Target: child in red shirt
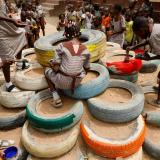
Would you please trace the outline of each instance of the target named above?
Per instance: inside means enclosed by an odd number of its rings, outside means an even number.
[[[105,7],[104,14],[102,17],[101,29],[105,34],[108,30],[109,32],[110,25],[110,21],[109,10],[110,9],[106,8]]]

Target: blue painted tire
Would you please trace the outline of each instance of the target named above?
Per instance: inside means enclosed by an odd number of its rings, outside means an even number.
[[[136,82],[138,81],[138,72],[135,72],[131,74],[126,75],[128,74],[123,75],[113,74],[111,73],[110,75],[112,79],[116,79],[123,80],[135,83]]]
[[[116,123],[127,122],[128,122],[136,118],[142,113],[144,105],[144,95],[142,89],[136,85],[132,83],[126,81],[120,80],[111,80],[110,83],[109,88],[121,88],[126,89],[130,91],[132,95],[132,99],[129,102],[125,103],[119,103],[113,104],[101,101],[97,99],[95,98],[97,97],[92,98],[87,101],[89,110],[93,116],[99,120],[106,122]]]
[[[144,150],[151,156],[158,160],[160,159],[160,149],[159,145],[156,145],[151,142],[151,141],[146,138],[145,137],[145,141],[143,145]]]
[[[109,78],[110,78],[108,70],[103,66],[99,64],[93,63],[91,63],[91,67],[90,69],[91,71],[95,71],[99,73],[99,76],[95,79],[90,81],[83,84],[81,84],[74,90],[74,94],[73,95],[71,90],[63,90],[64,94],[70,97],[77,99],[88,99],[92,97],[94,97],[100,94],[104,91],[105,91],[109,84]]]
[[[153,60],[149,61],[143,61],[143,63],[142,67],[140,71],[140,73],[152,73],[156,71],[158,67],[159,64],[160,66],[160,60]],[[156,56],[154,54],[150,53],[148,54],[151,56]]]
[[[36,107],[38,103],[52,97],[52,94],[47,90],[45,90],[38,93],[30,100],[28,105],[27,107],[27,111],[26,111],[28,119],[34,128],[36,128],[44,132],[58,132],[66,130],[76,125],[81,118],[83,114],[83,103],[80,101],[74,104],[73,108],[66,113],[62,116],[59,116],[51,118],[46,117],[38,114],[36,110]]]
[[[146,113],[147,117],[146,120],[147,123],[155,126],[160,127],[160,113],[155,111],[151,111],[153,112],[148,112]]]

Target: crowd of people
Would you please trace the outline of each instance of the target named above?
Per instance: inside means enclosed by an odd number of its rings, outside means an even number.
[[[44,37],[45,35],[45,26],[46,22],[45,19],[45,15],[42,7],[39,1],[39,0],[33,2],[31,1],[19,1],[18,4],[14,5],[7,0],[5,1],[7,8],[7,13],[9,17],[21,22],[22,22],[27,25],[24,27],[25,30],[28,43],[28,47],[32,47],[34,46],[34,42],[39,38],[40,30],[41,28]]]
[[[71,4],[67,5],[64,13],[59,15],[59,21],[57,25],[57,30],[59,31],[63,31],[65,30],[65,26],[68,25],[68,22],[76,23],[80,28],[91,29],[97,29],[102,31],[106,34],[108,42],[109,41],[114,42],[120,44],[121,46],[122,47],[127,48],[125,47],[135,44],[135,43],[140,40],[138,38],[134,36],[132,26],[133,26],[133,22],[135,18],[141,16],[146,17],[149,21],[149,22],[153,24],[152,13],[153,11],[152,6],[149,0],[144,0],[143,4],[139,7],[136,6],[137,2],[136,0],[129,0],[129,4],[128,8],[124,8],[120,5],[118,4],[108,7],[101,6],[100,4],[96,3],[95,4],[84,2],[80,7],[80,5],[76,8]]]

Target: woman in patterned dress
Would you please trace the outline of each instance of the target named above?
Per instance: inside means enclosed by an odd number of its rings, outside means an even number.
[[[56,54],[55,58],[50,60],[51,68],[47,68],[45,71],[46,78],[53,96],[53,102],[55,107],[58,107],[62,106],[62,102],[56,90],[56,88],[61,89],[72,89],[74,92],[74,88],[78,86],[79,85],[86,74],[86,70],[90,69],[90,64],[89,59],[90,61],[90,55],[85,45],[81,44],[78,38],[80,36],[80,32],[79,28],[74,25],[69,26],[71,27],[66,27],[65,29],[65,33],[66,37],[71,41],[69,41],[59,44],[56,50]]]
[[[24,24],[21,24],[16,21],[15,20],[8,17],[7,14],[6,5],[4,1],[2,0],[0,0],[0,58],[2,70],[3,71],[6,83],[6,90],[9,92],[14,91],[18,91],[18,89],[14,86],[10,80],[10,66],[15,58],[16,57],[20,59],[21,58],[20,56],[21,50],[25,47],[27,43],[24,30],[21,29],[23,28],[17,28],[20,27],[24,27]]]

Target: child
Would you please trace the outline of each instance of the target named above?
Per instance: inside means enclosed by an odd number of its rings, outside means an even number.
[[[52,68],[47,68],[45,71],[45,76],[53,96],[53,103],[54,107],[61,107],[62,105],[62,101],[57,91],[56,92],[56,88],[61,89],[70,89],[74,91],[75,88],[79,85],[86,74],[86,70],[90,69],[90,64],[89,59],[90,61],[90,55],[85,45],[80,43],[79,38],[80,34],[81,35],[80,31],[77,26],[75,26],[71,24],[65,28],[65,35],[66,37],[69,41],[62,43],[57,47],[56,52],[55,58],[50,60],[50,67]]]
[[[151,60],[160,59],[160,24],[154,24],[154,25],[149,23],[147,18],[143,17],[137,17],[134,22],[133,25],[133,30],[136,35],[137,35],[142,39],[144,39],[145,40],[141,43],[136,45],[136,46],[129,47],[126,49],[130,50],[134,50],[142,46],[149,44],[151,48],[153,54],[155,54],[155,56],[151,57],[147,54],[145,54],[143,58],[142,56],[141,59],[146,60]]]
[[[35,37],[36,39],[35,34],[35,27],[36,25],[37,27],[36,22],[32,17],[31,13],[28,13],[27,11],[27,16],[26,21],[27,25],[25,29],[26,29],[27,37],[28,41],[28,45],[31,49],[32,48],[34,47]]]
[[[57,30],[60,31],[64,31],[65,29],[66,20],[65,19],[65,15],[64,14],[60,14],[59,17],[59,21],[57,26]]]
[[[85,14],[82,15],[82,19],[84,23],[84,28],[87,29],[91,29],[93,26],[93,19],[94,17],[92,13],[91,15],[90,9],[91,8],[87,6],[85,9]]]
[[[126,20],[126,24],[125,39],[125,46],[127,46],[131,45],[133,38],[133,31],[132,27],[133,25],[132,16],[130,11],[127,11],[125,15]]]
[[[46,22],[45,21],[45,17],[42,6],[40,4],[38,0],[36,3],[36,8],[38,19],[38,26],[40,31],[40,27],[41,29],[44,37],[45,35],[45,26]]]
[[[95,3],[94,6],[94,25],[95,29],[99,29],[99,28],[101,24],[101,15],[99,7],[99,3]]]
[[[22,22],[26,22],[27,12],[27,7],[26,3],[22,3],[22,8],[21,13],[20,17],[21,15],[21,20]]]
[[[105,34],[108,30],[109,32],[110,24],[110,19],[109,12],[109,8],[105,8],[104,11],[104,15],[102,17],[101,29]]]
[[[122,15],[121,13],[122,9],[122,7],[120,5],[116,4],[115,6],[114,4],[113,11],[113,15],[112,26],[113,24],[112,28],[113,28],[112,30],[108,32],[108,36],[110,36],[110,37],[109,41],[112,42],[120,44],[120,45],[123,49],[124,39],[124,32],[126,28],[125,27],[125,19]]]

